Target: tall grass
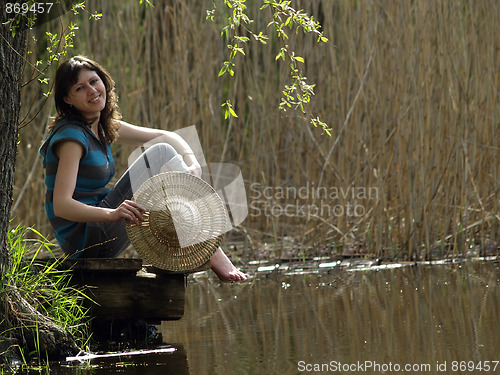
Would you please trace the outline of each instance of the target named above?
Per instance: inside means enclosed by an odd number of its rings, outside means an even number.
[[[500,178],[499,89],[497,29],[500,7],[497,1],[365,2],[319,0],[293,2],[296,8],[303,8],[320,21],[330,44],[320,46],[311,36],[290,33],[289,45],[306,58],[305,74],[317,89],[310,108],[333,128],[332,138],[311,127],[295,113],[277,111],[281,90],[287,82],[287,66],[274,60],[280,46],[272,37],[266,47],[254,42],[244,57],[236,60],[236,73],[231,81],[216,76],[228,52],[219,27],[205,20],[206,4],[194,1],[162,0],[152,8],[140,7],[135,0],[117,2],[89,1],[89,10],[103,12],[103,21],[90,21],[84,12],[74,20],[79,26],[74,53],[83,53],[103,63],[115,78],[125,121],[172,130],[196,124],[208,162],[234,162],[243,170],[251,213],[241,228],[257,249],[265,243],[274,243],[275,255],[281,256],[286,248],[282,238],[292,239],[298,256],[305,247],[314,249],[310,254],[361,253],[393,258],[426,258],[484,253],[488,250],[496,251],[500,230],[499,184]],[[46,104],[37,120],[22,130],[15,186],[17,194],[26,187],[21,203],[15,211],[16,220],[36,224],[44,234],[51,231],[43,210],[44,192],[42,166],[35,159],[52,106]],[[378,193],[368,196],[311,197],[312,187],[374,189]],[[28,112],[28,103],[41,101],[41,90],[29,85],[23,93],[24,112]],[[257,3],[248,7],[256,29],[265,29],[267,22]],[[227,94],[240,117],[224,120],[220,105]],[[130,148],[118,146],[114,149],[119,172],[125,170]],[[302,188],[310,192],[307,197],[281,196],[277,188]],[[296,209],[282,210],[287,204],[306,207],[310,215]],[[359,205],[357,215],[346,214],[347,205]],[[274,209],[266,215],[256,210],[266,204]],[[322,204],[339,210],[315,212]],[[32,166],[37,165],[30,180],[25,183]],[[267,188],[268,197],[258,196]],[[57,22],[70,22],[64,17]]]
[[[72,334],[78,346],[84,348],[91,334],[88,328],[87,308],[83,307],[82,302],[86,297],[80,289],[76,288],[70,283],[71,277],[70,271],[57,268],[62,260],[47,261],[38,259],[41,253],[51,253],[51,246],[45,238],[33,228],[27,228],[18,225],[9,232],[9,245],[11,259],[11,268],[6,272],[2,272],[2,283],[0,287],[0,292],[3,301],[9,301],[8,295],[14,290],[20,294],[36,311],[48,317],[57,324]],[[44,351],[39,348],[38,323],[33,320],[33,327],[25,327],[34,330],[34,343],[27,343],[27,347],[35,348],[33,353],[22,353],[25,360],[38,356]],[[16,330],[24,327],[14,327],[8,328]],[[0,327],[3,328],[6,322],[2,321]],[[29,237],[38,237],[38,240],[29,239]],[[0,335],[4,336],[5,332],[0,331]],[[39,363],[44,358],[38,357]],[[10,318],[4,315],[5,320]],[[20,346],[21,352],[25,349]]]

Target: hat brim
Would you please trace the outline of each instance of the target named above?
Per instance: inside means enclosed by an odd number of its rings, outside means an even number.
[[[150,177],[135,193],[133,199],[147,211],[144,215],[145,220],[138,225],[127,221],[126,228],[129,240],[143,261],[155,267],[176,272],[188,272],[194,270],[207,263],[220,245],[228,226],[228,216],[225,205],[215,190],[203,180],[191,174],[183,172],[166,172]]]

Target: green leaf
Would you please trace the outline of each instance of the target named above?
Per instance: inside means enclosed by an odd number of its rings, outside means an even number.
[[[250,39],[247,37],[239,36],[235,36],[235,39],[244,43],[248,42]]]
[[[154,7],[154,6],[150,0],[146,0],[146,2],[145,2],[147,6]],[[140,0],[139,3],[141,6],[144,2],[144,0]]]
[[[228,100],[220,106],[225,107],[226,107],[225,114],[225,119],[227,119],[230,115],[234,117],[238,117],[236,113],[232,108],[232,105],[230,101]]]
[[[97,21],[101,19],[102,17],[102,13],[96,13],[98,12],[91,14],[90,13],[89,19],[93,19]]]
[[[232,116],[237,118],[238,117],[235,111],[229,106],[228,108],[230,113]]]
[[[285,59],[285,48],[281,48],[279,53],[277,55],[275,59],[276,60],[277,60],[281,57],[284,61]]]

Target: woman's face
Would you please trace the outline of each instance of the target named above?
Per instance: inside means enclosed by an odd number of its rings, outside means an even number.
[[[71,105],[80,112],[83,117],[87,119],[100,118],[100,112],[104,109],[106,101],[106,90],[104,84],[97,73],[97,72],[84,68],[79,72],[77,83],[70,87],[68,94],[64,99],[66,103]]]

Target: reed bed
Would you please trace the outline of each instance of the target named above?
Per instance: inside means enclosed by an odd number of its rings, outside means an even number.
[[[253,258],[256,249],[269,248],[265,256],[281,257],[291,252],[293,256],[369,254],[390,259],[413,259],[484,254],[497,251],[500,231],[499,202],[500,161],[499,55],[497,29],[500,7],[496,1],[366,2],[318,0],[293,2],[296,8],[303,8],[321,22],[329,44],[318,44],[313,36],[290,32],[289,45],[307,59],[303,69],[310,83],[317,83],[309,111],[332,126],[332,138],[308,124],[300,113],[278,111],[280,92],[288,81],[287,64],[274,61],[280,45],[273,37],[265,47],[251,42],[244,58],[236,59],[236,74],[231,80],[217,75],[227,55],[226,43],[220,35],[220,19],[214,24],[205,20],[206,4],[194,1],[156,0],[154,8],[144,8],[135,0],[115,2],[89,1],[87,10],[103,12],[102,21],[90,21],[84,12],[72,18],[79,26],[72,54],[85,54],[103,63],[115,78],[124,119],[131,123],[173,130],[196,124],[207,161],[235,163],[240,167],[246,184],[249,216],[235,233],[245,238],[243,257]],[[15,188],[15,200],[23,193],[14,213],[16,220],[33,225],[46,234],[51,231],[44,214],[43,170],[36,156],[49,115],[54,113],[50,100],[33,122],[21,130]],[[35,84],[26,87],[23,94],[23,112],[33,116],[42,102],[42,90]],[[248,6],[254,29],[265,29],[268,21],[255,3]],[[115,146],[115,158],[119,172],[126,168],[130,148]],[[225,121],[220,104],[229,97],[239,116]],[[45,27],[56,29],[71,19],[68,15]],[[39,43],[36,48],[42,55],[44,46]],[[33,62],[38,57],[34,54],[28,57]]]

